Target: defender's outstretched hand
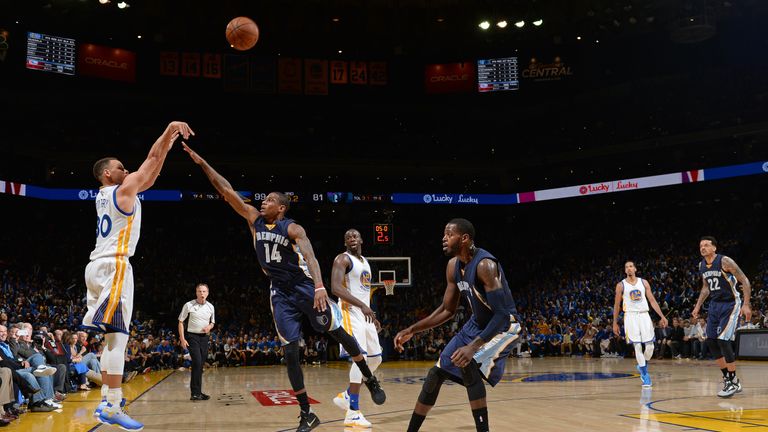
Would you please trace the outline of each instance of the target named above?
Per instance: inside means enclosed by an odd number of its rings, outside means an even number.
[[[182,144],[184,151],[188,153],[190,157],[193,161],[194,162],[199,165],[203,163],[204,159],[187,145],[186,143],[182,143]]]

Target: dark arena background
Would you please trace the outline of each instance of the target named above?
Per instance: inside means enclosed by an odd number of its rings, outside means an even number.
[[[375,405],[364,387],[359,408],[376,431],[407,431],[427,373],[473,312],[465,299],[448,322],[414,336],[398,353],[394,335],[428,315],[444,301],[447,261],[442,244],[447,222],[463,217],[475,224],[475,244],[494,254],[506,276],[522,331],[510,350],[500,384],[486,387],[490,430],[593,431],[768,431],[768,291],[768,2],[757,0],[528,0],[300,1],[0,0],[0,358],[0,425],[14,431],[115,431],[92,414],[101,400],[99,367],[106,340],[99,332],[78,333],[86,308],[85,268],[95,244],[94,201],[100,186],[92,174],[95,160],[111,155],[135,172],[170,121],[186,121],[196,134],[185,142],[207,160],[256,209],[271,191],[285,192],[292,201],[287,215],[306,229],[330,296],[333,259],[345,250],[344,233],[352,227],[361,232],[362,254],[370,260],[370,303],[381,326],[382,365],[374,372],[388,396],[385,405]],[[153,187],[138,194],[142,202],[141,237],[133,257],[134,301],[122,388],[126,413],[152,431],[294,431],[299,410],[270,306],[270,281],[260,267],[248,223],[232,210],[176,140]],[[700,238],[715,236],[718,253],[733,258],[751,283],[751,320],[740,312],[732,345],[743,390],[729,398],[717,397],[724,384],[703,324],[691,316],[702,288]],[[349,363],[339,358],[339,343],[315,330],[305,318],[300,346],[306,387],[322,431],[355,430],[332,399],[349,385]],[[633,344],[612,331],[615,292],[631,259],[670,323],[665,329],[652,308],[656,347],[647,367],[654,387],[642,388]],[[202,383],[211,400],[189,401],[191,358],[178,339],[179,311],[194,297],[197,283],[207,283],[216,311]],[[474,420],[465,388],[449,380],[422,426],[424,431],[473,431]],[[226,38],[227,22],[243,15],[259,25],[259,41],[249,50],[236,50]],[[77,351],[96,359],[82,369]],[[383,285],[395,281],[393,295]],[[709,300],[699,315],[707,319]]]

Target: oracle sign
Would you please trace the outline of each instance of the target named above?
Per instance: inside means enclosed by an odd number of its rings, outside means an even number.
[[[425,89],[427,93],[456,93],[473,92],[476,82],[476,71],[474,62],[463,62],[461,63],[435,64],[426,65],[425,70]]]
[[[134,82],[136,73],[136,56],[134,52],[122,49],[87,43],[80,46],[78,52],[78,73],[83,75],[115,80]]]

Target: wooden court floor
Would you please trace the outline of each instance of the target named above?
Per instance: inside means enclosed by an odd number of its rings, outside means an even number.
[[[544,359],[509,359],[504,380],[494,388],[487,387],[491,431],[527,430],[546,431],[768,431],[768,362],[739,362],[739,372],[745,390],[730,399],[719,399],[714,395],[721,387],[720,372],[712,362],[677,360],[653,361],[649,369],[655,384],[651,390],[642,390],[633,359],[548,358]],[[297,425],[298,408],[286,392],[290,387],[284,367],[221,368],[206,370],[203,389],[213,399],[203,402],[189,402],[189,371],[160,372],[139,377],[127,386],[126,393],[131,401],[126,411],[145,423],[147,431],[294,431]],[[405,431],[424,376],[432,362],[393,362],[383,364],[378,373],[389,398],[383,406],[374,406],[366,393],[361,398],[361,409],[377,431]],[[99,397],[98,392],[70,396],[61,412],[26,414],[5,431],[60,431],[75,432],[120,430],[96,424],[91,415]],[[312,405],[323,423],[315,431],[351,431],[343,426],[344,413],[332,403],[332,398],[347,386],[347,364],[337,363],[326,366],[305,366],[305,381],[311,398],[319,402]],[[445,385],[435,406],[422,427],[423,431],[475,431],[464,388],[457,385]]]

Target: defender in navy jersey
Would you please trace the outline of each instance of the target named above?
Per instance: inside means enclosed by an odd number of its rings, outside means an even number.
[[[284,216],[290,205],[290,197],[280,192],[271,192],[262,203],[260,210],[245,203],[227,180],[219,174],[198,154],[184,144],[184,149],[196,164],[200,165],[206,175],[216,189],[237,213],[248,221],[260,266],[271,281],[270,294],[271,307],[278,335],[284,347],[286,363],[290,382],[301,407],[300,422],[297,432],[309,431],[320,425],[320,420],[310,408],[301,370],[299,341],[301,337],[301,322],[305,315],[315,330],[327,333],[343,346],[365,377],[364,383],[371,393],[372,400],[379,405],[384,403],[386,397],[377,379],[373,376],[357,343],[341,326],[342,314],[337,304],[329,300],[323,284],[320,269],[311,244],[303,227]]]
[[[703,284],[698,300],[692,313],[693,318],[697,318],[704,301],[710,296],[709,309],[707,319],[707,344],[723,374],[723,389],[718,392],[718,396],[726,398],[742,391],[742,386],[736,375],[736,365],[732,342],[734,338],[740,315],[744,316],[746,322],[750,322],[752,313],[750,308],[751,285],[748,279],[733,259],[716,253],[718,243],[714,237],[706,236],[700,239],[700,252],[703,258],[698,269],[702,277]],[[740,285],[744,295],[743,306],[738,289]]]
[[[493,386],[499,382],[504,372],[505,362],[519,336],[521,327],[518,323],[516,307],[503,271],[497,259],[488,252],[474,245],[475,229],[467,219],[453,219],[446,225],[443,238],[443,248],[446,255],[451,256],[446,269],[447,285],[442,304],[428,317],[399,332],[395,338],[395,348],[402,352],[403,346],[414,334],[428,330],[446,322],[454,317],[461,297],[467,298],[473,313],[462,328],[450,341],[440,355],[437,364],[429,370],[417,402],[408,428],[409,432],[418,431],[428,412],[434,405],[443,381],[449,379],[466,387],[477,431],[489,431],[485,386],[483,379]]]

